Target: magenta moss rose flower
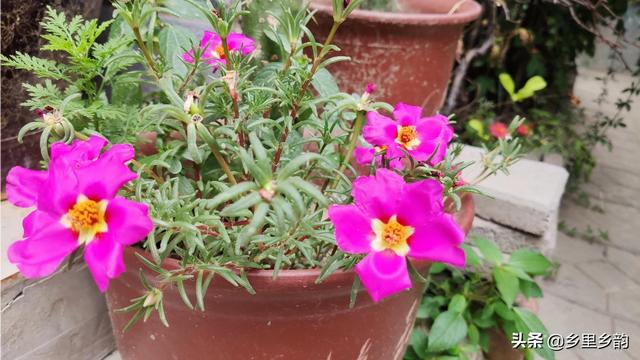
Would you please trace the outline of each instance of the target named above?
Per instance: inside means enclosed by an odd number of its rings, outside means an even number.
[[[205,31],[200,43],[200,47],[205,51],[202,56],[202,60],[215,67],[226,64],[225,54],[220,36],[214,32]],[[255,40],[240,33],[230,33],[227,38],[227,43],[230,51],[240,52],[243,57],[251,53],[255,50]],[[182,58],[187,62],[192,63],[194,62],[193,54],[194,56],[193,50],[189,50],[188,52],[182,54]]]
[[[428,117],[422,117],[422,108],[398,102],[393,112],[394,120],[373,111],[367,113],[367,123],[363,129],[363,136],[369,143],[375,146],[386,146],[389,150],[406,151],[417,161],[428,161],[432,165],[439,163],[445,157],[448,145],[453,137],[454,131],[448,123],[447,117],[440,115]]]
[[[84,258],[95,281],[101,291],[105,291],[111,278],[115,278],[125,270],[122,254],[123,248],[144,239],[152,229],[153,225],[146,205],[117,196],[118,191],[124,184],[138,176],[127,167],[126,162],[133,158],[134,150],[130,145],[116,144],[101,154],[101,150],[107,144],[106,140],[93,135],[88,141],[76,141],[71,145],[56,142],[51,149],[51,160],[47,171],[34,171],[15,166],[7,175],[7,197],[14,205],[24,207],[37,206],[23,221],[24,238],[12,244],[8,250],[8,258],[26,278],[44,277],[53,273],[67,256],[80,247],[84,245]]]
[[[437,180],[429,179],[406,184],[402,177],[390,170],[380,168],[374,176],[364,176],[354,180],[352,193],[355,204],[345,205],[332,205],[329,209],[329,216],[335,227],[336,243],[343,252],[354,254],[368,254],[356,266],[355,270],[374,301],[412,287],[405,258],[443,262],[463,268],[465,261],[465,253],[459,246],[464,239],[464,233],[450,214],[444,213],[443,196],[443,187]]]

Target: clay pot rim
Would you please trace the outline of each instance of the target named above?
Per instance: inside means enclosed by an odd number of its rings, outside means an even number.
[[[278,272],[277,280],[283,282],[289,282],[298,284],[302,283],[307,284],[314,284],[322,271],[321,267],[313,269],[283,269]],[[462,198],[462,205],[456,220],[467,235],[472,225],[475,213],[475,206],[472,194],[466,193]],[[337,282],[344,282],[345,278],[350,278],[354,276],[354,270],[345,271],[339,270],[322,280],[321,284],[329,284]],[[271,281],[273,277],[273,270],[251,270],[246,273],[248,278],[260,281]],[[168,270],[179,269],[179,259],[167,258],[163,262],[163,267]],[[150,260],[152,260],[151,254],[146,250],[141,248],[127,247],[123,251],[130,252],[136,252]],[[429,263],[429,261],[412,260],[417,265],[423,263]]]
[[[479,17],[482,11],[482,6],[474,0],[466,0],[454,14],[436,13],[421,13],[391,12],[367,10],[357,9],[348,16],[347,23],[353,20],[364,22],[381,23],[404,25],[454,25],[465,24],[475,20]],[[313,10],[324,13],[332,14],[332,5],[324,3],[324,1],[319,1],[315,0],[310,2],[309,7]]]

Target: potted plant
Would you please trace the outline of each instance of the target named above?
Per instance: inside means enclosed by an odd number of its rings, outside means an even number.
[[[264,63],[254,60],[255,40],[231,30],[243,11],[240,3],[208,8],[195,1],[189,3],[212,24],[199,41],[176,42],[180,31],[163,23],[157,13],[172,11],[141,0],[115,2],[115,21],[100,25],[76,19],[69,21],[51,9],[49,46],[66,51],[68,63],[47,63],[47,71],[39,71],[37,59],[19,63],[44,78],[74,70],[64,90],[50,83],[36,90],[29,105],[47,106],[41,119],[27,125],[22,132],[41,131],[45,170],[12,169],[7,177],[7,198],[17,206],[37,207],[24,221],[25,237],[11,245],[8,258],[29,278],[51,275],[66,258],[83,257],[101,292],[106,291],[117,345],[123,358],[202,358],[210,355],[220,359],[275,358],[401,358],[409,339],[424,286],[423,277],[432,261],[464,267],[466,257],[460,245],[473,220],[472,185],[459,178],[464,165],[454,159],[460,148],[451,144],[455,137],[449,119],[441,115],[425,117],[420,106],[374,102],[374,87],[369,85],[361,95],[346,95],[320,70],[343,58],[330,56],[334,48],[331,35],[322,44],[306,39],[311,13],[284,2],[279,16],[268,30],[290,54],[280,62]],[[503,139],[485,162],[484,176],[500,170],[518,158],[518,139]],[[360,2],[334,3],[335,29],[344,23]],[[79,69],[100,74],[103,86],[91,87]],[[110,27],[110,40],[103,44],[94,43],[98,34]],[[359,170],[352,166],[353,158],[369,165]],[[142,72],[130,66],[139,63],[145,66]],[[143,81],[148,91],[142,92],[138,82]],[[177,56],[185,68],[174,66]],[[303,53],[311,48],[311,59]]]
[[[366,0],[362,9],[355,10],[348,22],[343,25],[334,37],[334,43],[340,48],[339,55],[348,56],[353,61],[337,63],[328,68],[334,74],[342,90],[349,92],[356,92],[363,88],[368,81],[373,81],[378,86],[380,99],[392,103],[402,101],[422,106],[427,114],[435,114],[440,108],[444,100],[452,69],[459,47],[459,40],[465,25],[480,17],[482,7],[473,0],[443,0],[437,1],[403,0],[392,1]],[[325,39],[330,30],[333,19],[331,2],[327,0],[311,1],[311,8],[316,11],[315,22],[310,23],[310,28],[318,41]]]

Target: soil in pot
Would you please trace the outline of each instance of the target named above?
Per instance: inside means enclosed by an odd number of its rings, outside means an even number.
[[[329,70],[335,77],[342,91],[362,93],[369,82],[376,85],[376,98],[394,104],[400,101],[422,106],[427,115],[436,113],[442,105],[456,54],[459,39],[466,24],[478,18],[481,12],[481,6],[473,0],[443,0],[435,1],[413,0],[403,0],[398,2],[401,12],[385,12],[362,10],[355,10],[338,30],[334,43],[342,49],[334,55],[350,56],[352,60],[329,65]],[[311,8],[318,11],[309,26],[317,41],[324,41],[332,24],[331,2],[326,0],[311,1]]]

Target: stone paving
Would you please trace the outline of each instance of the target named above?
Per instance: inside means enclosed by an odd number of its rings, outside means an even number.
[[[633,113],[626,116],[627,128],[611,131],[610,136],[614,145],[612,153],[602,148],[597,150],[598,165],[594,170],[591,182],[583,188],[591,197],[591,202],[603,209],[604,213],[587,209],[565,198],[560,211],[560,220],[569,226],[584,230],[589,226],[595,230],[600,229],[608,231],[609,240],[588,241],[558,233],[557,246],[553,256],[561,265],[554,280],[544,280],[543,285],[544,297],[540,302],[540,316],[550,332],[560,334],[605,333],[612,334],[617,332],[629,335],[630,347],[627,351],[615,350],[572,349],[556,352],[556,359],[600,359],[617,360],[640,359],[640,160],[640,108],[636,107]],[[588,113],[592,114],[599,110],[611,114],[614,110],[611,104],[598,108],[592,101],[601,85],[592,79],[598,74],[582,68],[575,87],[576,95],[581,98]],[[611,99],[632,79],[621,74],[610,86]]]

